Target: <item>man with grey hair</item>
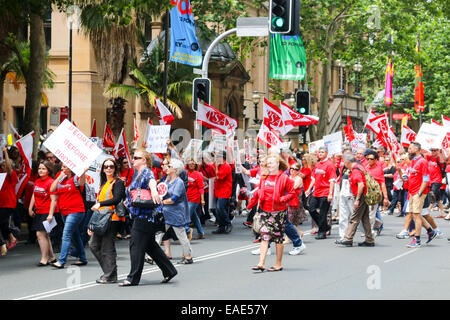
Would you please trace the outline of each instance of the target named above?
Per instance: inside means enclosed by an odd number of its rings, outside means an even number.
[[[372,247],[375,245],[370,222],[369,213],[369,208],[365,200],[365,196],[367,192],[367,185],[364,173],[364,169],[357,161],[357,160],[353,154],[348,153],[344,155],[344,164],[350,172],[349,177],[349,181],[352,197],[354,197],[353,212],[349,220],[349,224],[344,236],[344,239],[336,241],[336,244],[349,247],[353,246],[353,238],[356,232],[356,229],[361,221],[365,232],[365,236],[366,238],[364,242],[358,244],[359,246],[368,247]]]

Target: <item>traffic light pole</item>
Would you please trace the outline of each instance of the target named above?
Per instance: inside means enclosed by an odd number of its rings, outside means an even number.
[[[210,45],[205,54],[203,61],[201,74],[202,78],[208,78],[208,66],[212,53],[214,49],[221,40],[237,32],[237,28],[233,28],[225,32],[217,37]]]

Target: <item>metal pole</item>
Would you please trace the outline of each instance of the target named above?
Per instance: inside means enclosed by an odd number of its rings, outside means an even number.
[[[267,69],[266,87],[266,99],[269,100],[269,93],[270,85],[269,87],[270,77],[270,52],[271,38],[271,34],[269,31],[268,39],[268,43],[267,66],[266,70]]]
[[[72,121],[72,22],[70,22],[70,26],[69,45],[69,83],[68,102],[68,115],[69,121]]]
[[[163,102],[165,106],[167,101],[167,96],[168,76],[168,64],[169,36],[169,22],[170,14],[168,9],[166,10],[165,29],[165,35],[164,56],[164,75],[163,79],[164,93],[164,100]]]
[[[237,28],[233,28],[225,32],[217,37],[210,45],[205,54],[202,65],[202,78],[208,78],[208,66],[210,58],[214,49],[221,40],[226,37],[237,32]]]

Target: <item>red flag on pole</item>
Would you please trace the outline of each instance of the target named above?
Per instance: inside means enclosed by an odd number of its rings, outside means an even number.
[[[420,113],[424,111],[425,107],[424,106],[424,96],[423,79],[422,70],[420,65],[416,65],[414,69],[415,69],[415,82],[414,80],[415,88],[415,109],[416,113]],[[419,38],[418,36],[416,47],[416,53],[419,53],[420,49],[420,45]]]
[[[238,122],[234,119],[224,114],[218,110],[204,102],[199,99],[197,114],[197,123],[198,123],[206,127],[220,131],[223,134],[228,134],[235,131],[238,126]]]
[[[16,196],[20,197],[31,175],[32,158],[33,150],[33,143],[34,133],[33,131],[16,142],[16,145],[21,155],[22,159],[21,167],[18,170],[18,182],[15,188]]]
[[[104,135],[102,143],[104,148],[114,148],[116,144],[115,143],[115,139],[112,131],[108,124],[106,122],[105,126]]]
[[[352,124],[351,118],[347,115],[347,126],[344,126],[344,132],[346,137],[349,142],[353,141],[355,138],[354,130]]]
[[[126,158],[130,168],[132,164],[132,163],[124,133],[124,130],[122,129],[114,149],[112,153],[116,160],[120,158]]]
[[[170,125],[175,119],[174,117],[167,107],[161,102],[159,98],[155,97],[155,109],[159,119],[160,125]]]
[[[93,122],[91,133],[91,137],[97,137],[96,130],[96,119],[94,119]]]

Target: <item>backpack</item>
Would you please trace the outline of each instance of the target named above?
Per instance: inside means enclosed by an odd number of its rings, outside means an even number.
[[[356,169],[360,170],[364,175],[366,180],[367,192],[365,196],[365,202],[369,205],[374,205],[378,204],[382,201],[383,197],[380,185],[378,183],[368,172],[364,170],[364,171],[356,167]]]

